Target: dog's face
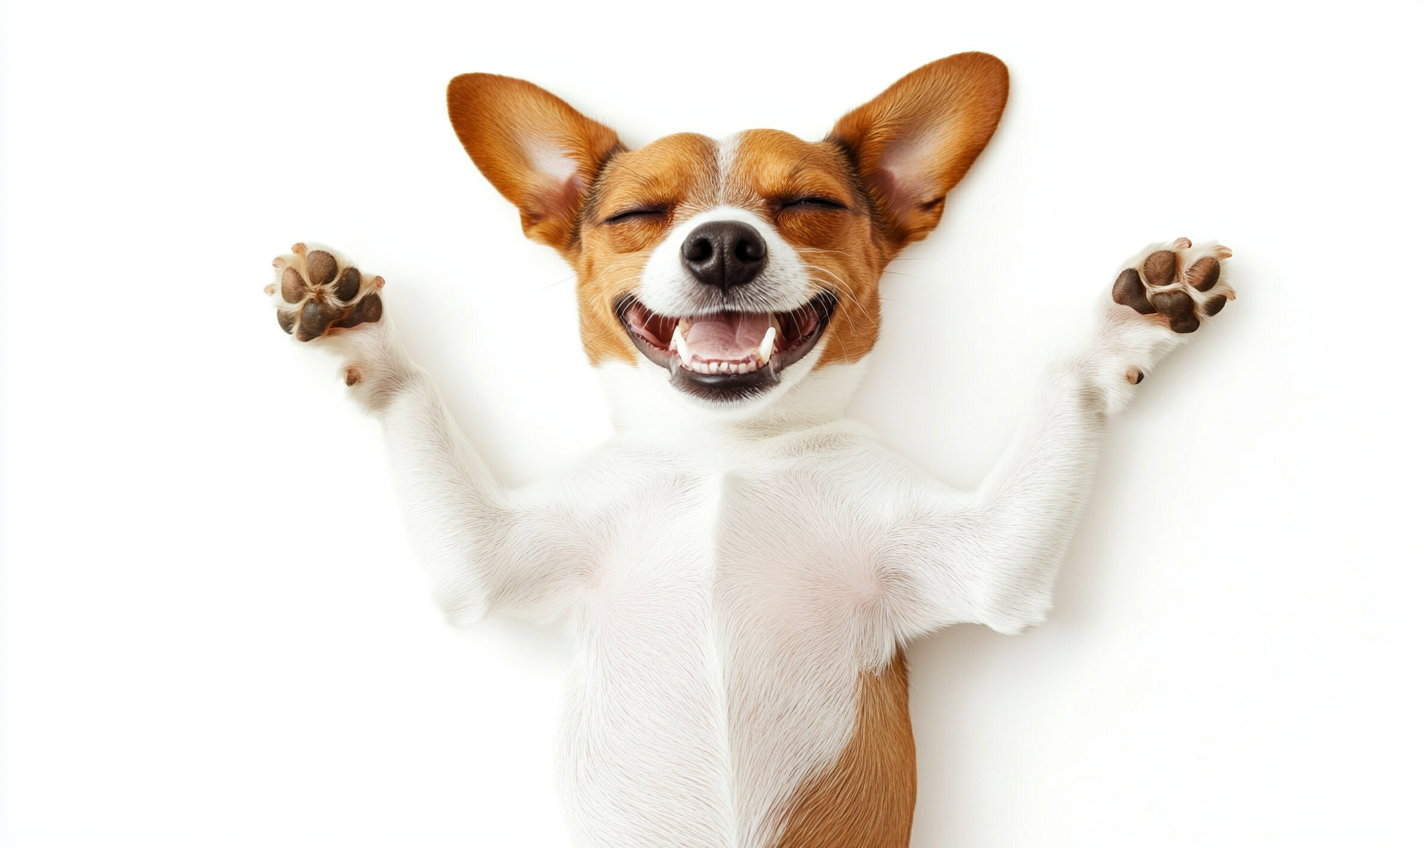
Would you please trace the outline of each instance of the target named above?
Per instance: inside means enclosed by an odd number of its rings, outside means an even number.
[[[453,79],[447,93],[452,124],[470,156],[495,187],[519,208],[526,236],[558,249],[577,271],[582,339],[592,363],[622,362],[640,368],[683,399],[720,408],[757,407],[834,363],[855,364],[872,349],[880,327],[878,282],[887,263],[908,243],[924,237],[938,223],[946,194],[978,156],[996,127],[1007,96],[1007,71],[995,57],[969,52],[927,64],[839,121],[826,140],[811,143],[774,130],[750,130],[721,141],[694,134],[670,135],[634,152],[621,145],[615,133],[529,82],[475,73]]]

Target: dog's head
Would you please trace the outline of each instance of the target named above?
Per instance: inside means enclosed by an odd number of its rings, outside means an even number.
[[[987,54],[965,53],[927,64],[839,120],[825,140],[812,143],[775,130],[750,130],[721,141],[694,134],[669,135],[638,150],[628,150],[613,132],[532,83],[496,75],[470,74],[453,78],[448,89],[449,112],[458,137],[479,169],[520,212],[525,235],[559,250],[577,272],[581,333],[587,354],[595,365],[623,363],[645,372],[675,394],[700,405],[728,409],[758,408],[794,384],[865,357],[876,341],[880,325],[878,283],[887,264],[904,246],[925,236],[941,218],[945,195],[963,176],[995,131],[1007,96],[1008,76],[1002,62]]]

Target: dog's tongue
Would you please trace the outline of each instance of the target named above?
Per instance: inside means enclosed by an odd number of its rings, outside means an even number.
[[[712,316],[691,318],[691,324],[684,336],[691,355],[704,361],[720,360],[735,361],[754,356],[771,323],[771,314],[722,313]]]

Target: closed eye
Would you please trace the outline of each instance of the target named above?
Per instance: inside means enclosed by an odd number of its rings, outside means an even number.
[[[816,209],[839,210],[844,210],[848,208],[845,204],[830,198],[819,196],[810,195],[784,199],[781,203],[781,209],[803,209],[812,210]]]
[[[602,224],[609,224],[642,219],[652,220],[665,217],[669,211],[665,208],[660,206],[639,206],[618,212],[604,219]]]

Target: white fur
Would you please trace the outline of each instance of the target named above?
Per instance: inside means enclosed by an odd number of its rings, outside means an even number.
[[[389,318],[317,340],[360,376],[353,393],[384,425],[394,482],[411,540],[443,610],[456,623],[491,614],[520,615],[560,625],[576,649],[559,742],[563,798],[576,843],[582,846],[706,846],[759,848],[775,842],[790,795],[812,773],[834,761],[854,730],[859,675],[886,666],[899,644],[956,622],[979,622],[1010,634],[1044,621],[1056,573],[1087,495],[1107,415],[1122,408],[1136,390],[1126,376],[1131,367],[1146,372],[1183,339],[1158,322],[1108,300],[1093,338],[1079,356],[1049,372],[1037,407],[988,479],[974,492],[952,491],[880,445],[865,428],[842,417],[865,363],[813,368],[809,355],[769,398],[711,409],[671,389],[666,371],[648,362],[604,365],[600,370],[611,399],[618,434],[565,478],[517,491],[499,486],[460,435],[428,374],[408,360]],[[653,257],[640,297],[678,315],[679,277]],[[794,262],[778,283],[787,297],[805,298]]]

